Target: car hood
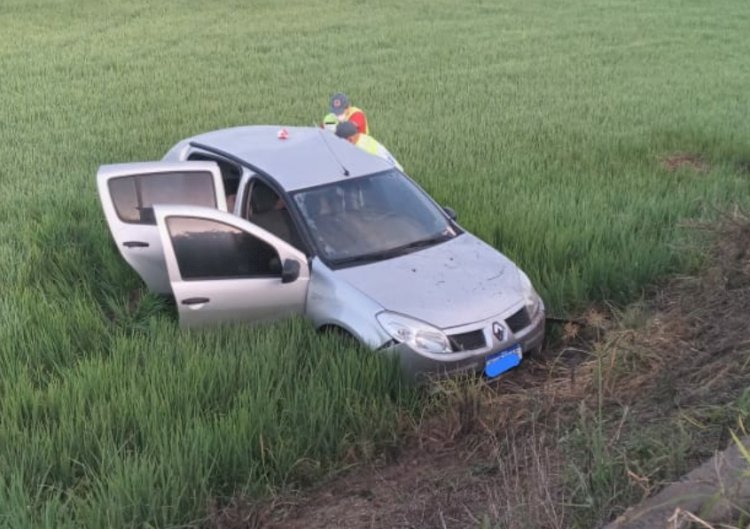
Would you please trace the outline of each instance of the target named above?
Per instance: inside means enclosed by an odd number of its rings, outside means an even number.
[[[495,249],[467,232],[444,243],[409,254],[369,264],[338,270],[334,273],[371,298],[386,309],[419,319],[440,328],[447,328],[483,320],[504,311],[517,304],[524,298],[517,268],[511,261]]]

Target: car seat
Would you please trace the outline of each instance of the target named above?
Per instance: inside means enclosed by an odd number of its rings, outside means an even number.
[[[250,211],[248,216],[248,220],[296,247],[300,247],[300,241],[296,230],[294,227],[290,214],[275,192],[269,187],[263,183],[257,182],[252,189],[250,200]]]

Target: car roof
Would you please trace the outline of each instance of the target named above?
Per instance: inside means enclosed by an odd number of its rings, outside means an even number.
[[[237,127],[218,130],[198,135],[182,142],[206,147],[210,150],[226,153],[270,175],[287,191],[292,191],[374,173],[392,168],[391,164],[382,158],[370,154],[337,136],[330,131],[316,127],[293,127],[262,125]],[[287,131],[285,140],[279,137],[282,130]]]

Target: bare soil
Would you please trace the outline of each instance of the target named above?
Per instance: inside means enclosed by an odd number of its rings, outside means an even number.
[[[681,463],[696,465],[729,442],[726,405],[735,402],[748,385],[750,341],[750,219],[736,211],[710,230],[712,243],[706,247],[706,265],[701,274],[676,278],[654,290],[647,300],[622,309],[601,306],[562,326],[562,342],[525,361],[520,368],[495,382],[472,380],[442,382],[435,388],[438,412],[415,423],[400,452],[380,461],[358,465],[312,489],[259,502],[237,497],[228,505],[213,508],[207,525],[213,529],[453,528],[486,527],[562,528],[577,525],[575,500],[581,492],[570,488],[571,450],[561,437],[593,418],[600,417],[607,447],[586,446],[581,450],[584,460],[603,450],[625,454],[642,429],[683,424],[691,425],[689,445],[681,447]],[[621,478],[630,492],[599,508],[599,523],[615,517],[632,501],[649,496],[675,477],[680,465],[668,465],[662,456],[622,456],[625,463]],[[586,470],[596,466],[583,465],[579,483],[589,483],[592,491],[602,486]],[[653,442],[670,443],[674,439],[669,433]],[[701,167],[697,160],[685,162]]]
[[[662,166],[668,170],[673,171],[684,168],[690,169],[697,172],[703,173],[708,172],[710,166],[700,155],[692,153],[675,153],[664,157],[661,161]]]

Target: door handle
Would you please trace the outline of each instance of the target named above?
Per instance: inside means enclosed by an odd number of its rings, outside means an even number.
[[[149,247],[149,243],[140,241],[127,241],[123,243],[123,247],[124,246],[128,248],[142,248]]]
[[[186,305],[190,305],[201,304],[209,302],[210,300],[209,298],[201,297],[196,297],[194,298],[188,298],[181,301],[182,304]]]

